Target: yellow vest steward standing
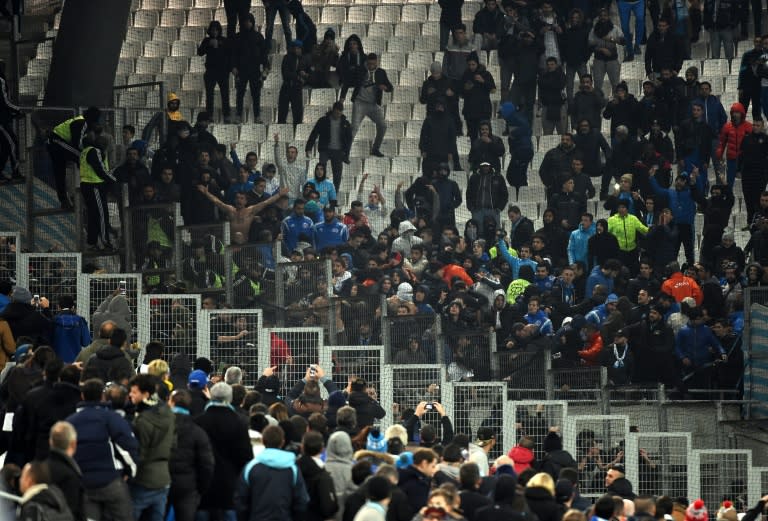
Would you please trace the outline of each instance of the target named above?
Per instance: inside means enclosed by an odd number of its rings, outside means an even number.
[[[80,175],[80,190],[85,204],[87,217],[87,248],[92,249],[113,249],[109,236],[109,216],[106,193],[106,182],[114,182],[115,178],[109,171],[107,160],[102,155],[102,151],[88,143],[80,155],[79,167]]]
[[[101,151],[97,148],[92,146],[88,146],[82,150],[80,157],[80,162],[79,166],[81,183],[98,184],[103,183],[108,180],[113,182],[117,179],[109,172],[109,167],[107,158],[103,156]]]

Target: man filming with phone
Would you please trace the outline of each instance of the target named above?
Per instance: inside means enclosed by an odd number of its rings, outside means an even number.
[[[442,404],[436,401],[431,402],[423,401],[417,405],[413,415],[408,418],[405,422],[405,426],[408,433],[408,440],[415,440],[415,434],[417,428],[418,430],[420,446],[430,448],[437,444],[447,445],[453,440],[454,434],[453,425]],[[436,429],[436,425],[427,422],[439,423],[440,427],[439,431]],[[441,431],[443,436],[438,436]]]

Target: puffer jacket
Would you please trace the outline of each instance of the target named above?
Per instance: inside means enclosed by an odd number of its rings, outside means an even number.
[[[470,177],[466,194],[466,201],[468,209],[472,211],[486,207],[482,203],[483,199],[491,202],[491,208],[498,210],[502,210],[506,205],[508,201],[508,191],[506,182],[504,178],[492,171],[488,174],[483,174],[478,171],[473,174]],[[481,195],[484,191],[486,196]]]
[[[160,489],[169,485],[171,481],[169,466],[172,450],[176,443],[176,426],[174,414],[163,401],[155,405],[150,406],[138,413],[133,422],[134,433],[139,440],[139,462],[134,483],[149,489]]]
[[[195,491],[202,495],[208,490],[212,479],[215,462],[211,445],[208,436],[204,430],[194,422],[186,409],[175,407],[174,410],[176,418],[177,442],[176,446],[172,452],[168,467],[172,478],[172,489],[181,493]]]
[[[736,112],[740,113],[742,117],[741,123],[736,124],[731,120],[726,123],[721,130],[719,136],[719,144],[716,150],[715,155],[718,160],[722,159],[725,152],[727,160],[737,160],[741,153],[741,145],[742,141],[746,135],[752,132],[752,123],[746,120],[746,111],[741,103],[736,102],[730,108],[731,113]]]

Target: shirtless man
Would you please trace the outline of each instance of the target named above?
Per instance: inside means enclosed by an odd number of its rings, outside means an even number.
[[[221,210],[225,213],[230,223],[230,229],[233,243],[238,244],[245,244],[248,240],[250,227],[257,217],[260,212],[270,205],[276,203],[280,197],[288,193],[288,188],[281,188],[276,194],[262,202],[250,206],[246,206],[247,195],[243,192],[239,192],[235,194],[234,206],[227,204],[217,197],[209,192],[206,187],[202,185],[198,185],[198,190],[202,193]]]

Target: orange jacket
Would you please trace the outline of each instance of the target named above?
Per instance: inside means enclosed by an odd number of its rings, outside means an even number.
[[[746,121],[746,112],[742,104],[737,102],[732,105],[730,111],[742,113],[742,122],[736,126],[732,121],[728,121],[721,129],[719,137],[719,143],[715,153],[717,159],[721,160],[725,151],[727,160],[734,160],[739,157],[741,144],[744,136],[752,132],[752,126],[751,122]]]
[[[696,301],[696,305],[699,306],[703,303],[703,294],[700,287],[697,282],[693,279],[684,275],[680,272],[676,272],[662,284],[661,289],[663,292],[673,296],[678,303],[687,297],[692,297]]]
[[[603,341],[599,332],[595,332],[592,337],[587,339],[587,342],[583,350],[578,351],[578,355],[585,361],[587,366],[599,366],[599,356],[603,349]]]
[[[463,280],[466,284],[469,289],[474,283],[473,279],[469,276],[464,268],[460,266],[453,264],[448,264],[443,267],[443,273],[442,277],[444,281],[451,290],[452,288],[452,281],[453,277],[458,277]]]

